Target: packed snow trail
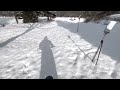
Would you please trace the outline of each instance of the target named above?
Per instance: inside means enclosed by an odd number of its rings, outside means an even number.
[[[31,24],[33,23],[25,24],[21,23],[17,24],[14,22],[8,24],[4,27],[0,27],[0,78],[3,79],[44,79],[44,78],[52,73],[54,79],[85,79],[106,78],[104,79],[111,78],[120,78],[119,68],[119,63],[116,63],[116,60],[111,59],[110,57],[102,53],[99,60],[98,65],[96,66],[89,60],[88,56],[91,57],[93,56],[97,48],[93,45],[90,42],[86,41],[86,37],[82,37],[82,31],[79,36],[79,34],[75,33],[76,28],[78,20],[72,21],[68,20],[71,18],[59,18],[59,17],[54,20],[56,21],[47,22],[46,19],[38,23]],[[79,49],[76,45],[77,44],[85,53],[85,54],[81,51]],[[67,22],[72,23],[69,25],[64,27],[64,25],[68,23]],[[70,36],[75,43],[72,42],[68,36]],[[69,31],[73,29],[73,32]],[[101,25],[103,29],[104,26]],[[97,31],[100,32],[102,31]]]

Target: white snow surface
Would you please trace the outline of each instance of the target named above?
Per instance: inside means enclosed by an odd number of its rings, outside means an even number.
[[[120,14],[114,14],[112,15],[108,16],[112,18],[116,18],[120,17]]]
[[[106,36],[104,42],[101,54],[99,58],[98,64],[95,66],[95,61],[94,63],[87,57],[93,58],[94,55],[96,51],[103,36],[103,32],[106,26],[102,24],[88,23],[83,23],[84,19],[80,18],[79,29],[77,33],[78,20],[79,21],[77,18],[73,21],[70,20],[70,16],[69,18],[62,17],[58,17],[56,18],[52,21],[47,22],[47,20],[45,17],[41,17],[38,23],[30,23],[26,24],[22,23],[22,20],[18,20],[21,22],[18,24],[16,24],[15,19],[12,17],[13,18],[3,17],[0,18],[0,23],[5,24],[5,26],[4,27],[0,27],[0,79],[43,79],[47,76],[49,75],[53,76],[54,79],[119,79],[120,77],[120,47],[119,49],[120,43],[120,23],[116,24],[110,34]]]

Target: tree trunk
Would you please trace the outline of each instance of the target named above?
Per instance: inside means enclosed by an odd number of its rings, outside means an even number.
[[[16,15],[15,18],[15,19],[18,25],[18,20]]]
[[[23,23],[31,23],[38,22],[38,16],[36,12],[32,11],[23,11]]]

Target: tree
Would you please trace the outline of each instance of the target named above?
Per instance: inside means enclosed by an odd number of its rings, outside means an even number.
[[[23,11],[23,16],[22,14],[23,19],[23,23],[31,23],[38,22],[38,16],[36,12],[34,11]]]
[[[23,17],[23,23],[31,23],[38,22],[38,18],[40,15],[48,17],[48,20],[51,20],[51,18],[55,18],[57,16],[53,13],[48,11],[23,11],[21,16]]]
[[[19,22],[18,21],[19,12],[15,11],[17,12],[14,12],[15,19],[18,25]]]
[[[46,16],[49,22],[50,19],[51,21],[51,19],[56,17],[56,14],[52,13],[54,12],[47,11],[43,11],[44,16]]]

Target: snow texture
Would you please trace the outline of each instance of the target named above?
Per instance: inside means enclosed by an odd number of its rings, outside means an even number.
[[[30,23],[26,24],[22,23],[22,20],[19,20],[19,24],[16,24],[15,18],[11,17],[1,17],[0,19],[0,23],[5,25],[4,27],[0,27],[0,79],[43,79],[47,76],[49,75],[53,76],[54,79],[114,79],[112,78],[119,79],[120,77],[120,47],[119,49],[120,43],[119,44],[120,40],[119,41],[120,35],[120,25],[118,22],[115,26],[111,32],[111,33],[106,36],[104,42],[101,54],[97,66],[89,59],[92,59],[103,36],[104,28],[105,30],[106,25],[100,24],[102,23],[96,24],[91,22],[89,23],[84,23],[84,19],[80,19],[78,32],[77,33],[78,21],[79,21],[76,17],[75,20],[70,20],[70,18],[60,17],[55,18],[53,21],[48,21],[47,23],[47,18],[41,16],[38,23]]]

